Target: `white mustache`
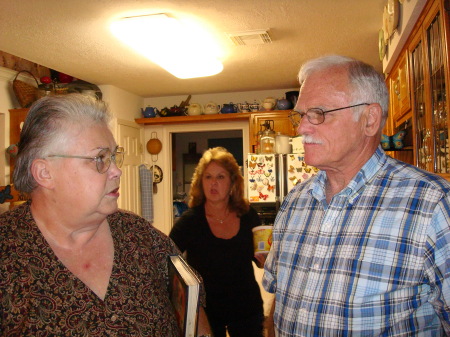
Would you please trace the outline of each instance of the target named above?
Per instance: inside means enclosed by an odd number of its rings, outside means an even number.
[[[318,139],[314,139],[314,137],[310,135],[303,135],[302,138],[303,136],[302,140],[303,144],[309,143],[316,144],[322,144],[322,141]]]

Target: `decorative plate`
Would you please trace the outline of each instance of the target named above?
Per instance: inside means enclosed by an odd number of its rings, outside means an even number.
[[[388,14],[388,30],[389,36],[391,36],[397,28],[399,19],[399,1],[397,0],[388,0],[387,10]]]
[[[158,184],[156,183],[160,183],[163,179],[163,172],[161,168],[157,165],[155,165],[150,167],[150,171],[154,172],[153,173],[153,183]]]
[[[389,18],[387,5],[384,6],[383,17],[383,24],[382,28],[384,33],[384,40],[385,44],[387,44],[389,39],[388,24]]]
[[[383,59],[386,53],[386,45],[384,39],[384,34],[383,29],[380,29],[379,32],[379,38],[378,42],[379,52],[379,57],[380,61],[383,61]]]

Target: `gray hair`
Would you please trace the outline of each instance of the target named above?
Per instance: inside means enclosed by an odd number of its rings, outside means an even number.
[[[31,106],[22,129],[18,146],[19,150],[13,175],[13,179],[14,187],[19,191],[26,193],[31,192],[38,186],[31,172],[31,166],[34,160],[38,158],[44,158],[57,149],[61,149],[68,140],[66,134],[69,127],[81,127],[96,124],[108,125],[111,119],[109,112],[105,103],[84,95],[78,94],[70,94],[66,95],[47,96],[40,99]]]
[[[307,61],[301,68],[298,75],[298,79],[301,86],[306,79],[311,73],[337,67],[348,69],[348,74],[349,82],[353,91],[351,94],[353,101],[351,104],[366,103],[377,103],[381,106],[383,119],[381,127],[383,127],[388,115],[389,100],[389,96],[384,77],[371,66],[361,61],[348,57],[337,55],[329,55]]]

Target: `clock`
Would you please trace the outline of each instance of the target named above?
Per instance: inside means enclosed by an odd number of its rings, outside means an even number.
[[[388,0],[387,8],[388,20],[387,24],[388,32],[389,36],[392,36],[398,25],[399,17],[399,1],[397,0]]]

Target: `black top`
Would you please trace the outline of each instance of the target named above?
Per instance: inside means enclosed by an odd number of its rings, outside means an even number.
[[[206,217],[203,204],[186,211],[175,224],[169,236],[177,245],[182,252],[187,252],[187,262],[199,272],[203,278],[206,292],[206,310],[209,315],[219,316],[226,320],[232,320],[263,312],[260,290],[255,278],[252,262],[254,256],[252,228],[261,225],[260,220],[255,210],[252,208],[240,218],[240,229],[236,236],[229,239],[216,238],[210,229]]]

